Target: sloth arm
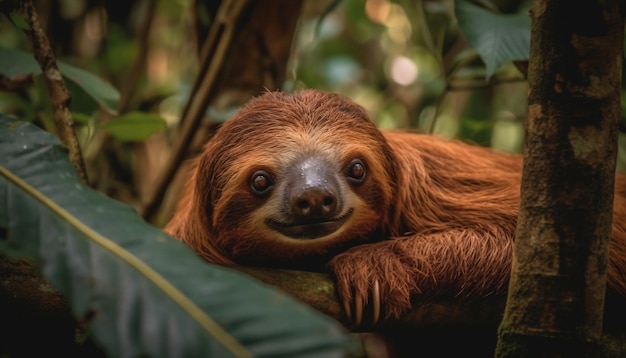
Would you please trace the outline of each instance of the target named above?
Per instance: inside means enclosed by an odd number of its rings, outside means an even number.
[[[361,321],[365,304],[371,306],[373,324],[377,321],[380,314],[390,317],[396,317],[410,309],[412,303],[426,302],[438,297],[482,297],[493,293],[504,292],[509,276],[513,242],[510,231],[504,233],[500,227],[474,229],[454,229],[434,234],[399,237],[375,243],[357,246],[333,258],[329,264],[329,268],[336,278],[337,288],[347,314],[358,325]]]
[[[375,243],[356,246],[333,258],[329,263],[329,269],[335,275],[339,294],[349,316],[353,304],[355,321],[360,321],[364,304],[371,303],[374,321],[381,312],[387,317],[397,317],[416,304],[442,297],[481,297],[492,293],[505,291],[509,276],[519,199],[519,187],[522,165],[521,156],[501,153],[456,141],[447,141],[431,136],[387,132],[386,138],[394,154],[394,166],[399,169],[394,177],[396,189],[392,203],[394,214],[384,228],[393,236]]]

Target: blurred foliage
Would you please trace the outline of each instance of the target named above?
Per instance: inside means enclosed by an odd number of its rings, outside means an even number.
[[[511,61],[524,55],[530,0],[326,0],[322,1],[308,0],[305,4],[294,40],[285,91],[316,88],[344,94],[364,106],[381,128],[400,128],[453,137],[507,151],[520,152],[522,143],[526,103],[527,84],[523,75]],[[91,0],[36,1],[43,23],[60,60],[72,66],[92,72],[119,90],[123,107],[118,118],[104,110],[98,96],[89,92],[89,87],[68,83],[73,97],[71,105],[92,178],[97,178],[101,190],[118,199],[139,206],[148,187],[167,159],[179,117],[192,89],[194,77],[198,70],[197,25],[210,23],[216,2],[197,0],[157,1],[152,13],[151,0],[103,1]],[[31,121],[53,131],[49,101],[41,81],[35,76],[34,84],[0,93],[0,112]],[[0,20],[0,48],[30,51],[25,35],[4,15]],[[132,66],[143,53],[146,64],[137,68]],[[134,122],[121,127],[115,124],[127,119]],[[149,33],[144,37],[143,24],[149,24]],[[216,124],[225,119],[216,115],[213,119]],[[216,113],[211,107],[207,112],[209,117]],[[103,170],[104,157],[110,169]],[[236,107],[222,112],[231,115]]]
[[[400,1],[368,0],[364,1],[344,1],[337,9],[322,20],[319,33],[315,32],[318,18],[303,19],[296,46],[293,63],[294,82],[286,89],[312,87],[342,93],[366,107],[380,127],[411,129],[459,138],[509,151],[521,150],[522,121],[525,116],[526,82],[509,60],[497,68],[488,80],[484,64],[473,49],[468,46],[454,12],[455,1]],[[518,14],[528,8],[528,2],[515,1],[516,6],[508,8]],[[457,5],[462,4],[473,9],[478,7],[467,1],[456,1]],[[507,38],[508,29],[500,30],[503,39]],[[505,15],[489,13],[493,18]]]

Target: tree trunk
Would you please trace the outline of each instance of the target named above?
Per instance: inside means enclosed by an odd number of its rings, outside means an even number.
[[[529,78],[528,117],[525,125],[524,164],[516,241],[508,299],[503,320],[498,333],[497,357],[530,357],[595,356],[600,348],[605,291],[609,239],[611,230],[613,191],[620,109],[621,71],[624,25],[623,17],[616,1],[562,0],[535,0],[531,12],[532,21]]]

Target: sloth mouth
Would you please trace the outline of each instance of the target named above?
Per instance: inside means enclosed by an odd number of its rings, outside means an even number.
[[[353,209],[349,209],[345,214],[328,220],[320,221],[311,221],[303,222],[297,221],[286,223],[272,218],[266,219],[266,224],[272,229],[288,237],[295,239],[317,239],[331,234],[339,229],[353,213]]]

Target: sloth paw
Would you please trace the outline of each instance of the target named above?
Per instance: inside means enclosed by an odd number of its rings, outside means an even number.
[[[380,285],[376,279],[373,284],[369,293],[363,296],[361,293],[354,292],[351,299],[342,299],[344,311],[349,321],[358,327],[363,323],[363,318],[365,311],[369,311],[365,315],[369,317],[370,325],[376,325],[380,318],[381,309],[380,294]]]
[[[411,295],[418,289],[413,276],[401,265],[393,265],[391,271],[389,265],[377,263],[357,254],[343,254],[334,258],[330,263],[330,269],[334,276],[338,294],[348,321],[352,323],[357,327],[362,326],[373,326],[388,318],[397,318],[411,308]]]

